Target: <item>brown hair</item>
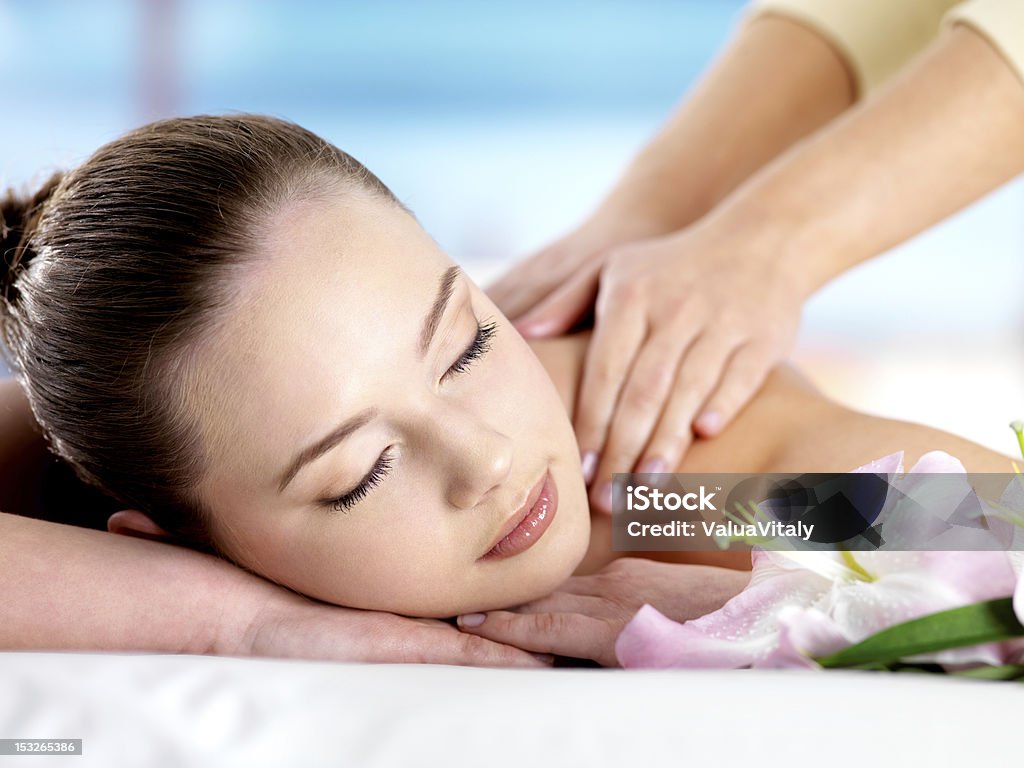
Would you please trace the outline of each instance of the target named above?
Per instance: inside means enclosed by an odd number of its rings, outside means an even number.
[[[388,188],[359,162],[311,132],[284,120],[253,115],[179,117],[150,124],[105,145],[75,171],[54,176],[27,200],[9,192],[0,202],[0,340],[53,452],[69,464],[82,480],[103,490],[123,504],[145,511],[163,528],[199,545],[211,546],[196,490],[205,462],[197,427],[183,407],[179,387],[188,370],[189,348],[214,328],[231,298],[233,277],[260,237],[273,213],[285,202],[321,196],[327,191],[358,188],[399,205]]]

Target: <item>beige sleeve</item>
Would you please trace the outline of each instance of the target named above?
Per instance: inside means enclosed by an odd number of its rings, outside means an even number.
[[[959,0],[753,0],[749,7],[750,17],[765,13],[778,13],[811,26],[834,44],[850,64],[858,82],[858,96],[862,96],[900,69],[938,35],[944,16]],[[1024,6],[1024,0],[973,0],[968,5]]]
[[[1014,69],[1018,76],[1024,82],[1024,0],[968,0],[957,7],[945,17],[946,24],[965,23],[987,39],[1003,56]]]

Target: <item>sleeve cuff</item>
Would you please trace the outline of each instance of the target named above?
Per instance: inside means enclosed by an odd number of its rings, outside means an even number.
[[[936,37],[943,21],[943,16],[958,0],[754,0],[749,7],[751,17],[764,13],[777,13],[812,27],[832,43],[849,64],[856,78],[859,98],[895,73]],[[1023,0],[1007,0],[1007,4],[1019,3]]]
[[[944,24],[964,23],[986,38],[1001,54],[1013,68],[1019,78],[1024,82],[1024,0],[970,0],[954,8],[944,19]]]

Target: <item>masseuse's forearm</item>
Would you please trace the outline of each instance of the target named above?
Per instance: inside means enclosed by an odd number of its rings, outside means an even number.
[[[196,653],[231,653],[240,648],[252,608],[252,583],[257,579],[217,558],[174,546],[0,513],[0,581],[3,585],[3,600],[0,606],[0,648],[48,650],[115,650]]]
[[[900,243],[1024,171],[1024,86],[1006,61],[981,36],[963,25],[948,31],[903,73],[870,98],[763,169],[712,214],[711,223],[724,233],[740,233],[749,247],[782,264],[805,295],[850,267]]]
[[[638,155],[596,212],[593,219],[629,222],[642,221],[647,234],[663,234],[681,228],[701,217],[748,176],[799,139],[819,128],[854,103],[854,80],[846,64],[834,48],[813,30],[782,17],[763,15],[741,25],[732,40],[656,136]]]

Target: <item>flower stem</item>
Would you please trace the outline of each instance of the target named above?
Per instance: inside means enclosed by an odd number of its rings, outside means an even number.
[[[1021,452],[1022,456],[1024,456],[1024,421],[1020,420],[1012,421],[1009,426],[1015,432]]]

